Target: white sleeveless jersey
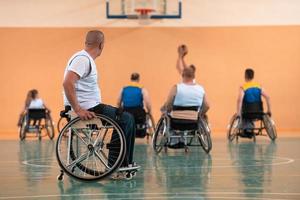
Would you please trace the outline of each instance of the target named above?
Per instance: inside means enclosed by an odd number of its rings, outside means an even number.
[[[204,99],[205,92],[202,86],[198,84],[195,84],[191,85],[183,83],[179,83],[178,85],[177,83],[177,91],[173,105],[178,106],[186,106],[184,107],[191,106],[197,106],[201,107],[203,102],[203,97]]]
[[[44,105],[42,99],[38,98],[39,99],[35,99],[31,100],[30,104],[28,108],[31,109],[43,109],[44,107]]]
[[[86,51],[82,50],[73,55],[69,61],[67,66],[65,70],[64,79],[68,71],[72,71],[79,75],[80,79],[75,83],[75,90],[78,102],[82,108],[87,109],[91,108],[101,103],[101,94],[100,89],[98,85],[98,75],[96,65],[94,61]],[[70,105],[66,96],[63,92],[64,100],[64,105]]]

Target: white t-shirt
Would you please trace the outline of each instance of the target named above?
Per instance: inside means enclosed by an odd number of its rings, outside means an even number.
[[[75,83],[75,90],[78,102],[82,108],[87,109],[91,108],[101,103],[101,94],[100,90],[98,86],[98,75],[96,65],[92,57],[84,50],[82,50],[73,55],[68,62],[65,70],[64,79],[68,71],[72,71],[79,75],[80,79]],[[66,105],[70,105],[70,104],[63,91],[64,103]],[[91,65],[91,70],[90,68]]]
[[[178,84],[177,85],[177,90],[175,98],[173,105],[178,106],[186,106],[184,107],[193,106],[197,106],[201,107],[203,102],[203,100],[205,93],[204,89],[201,85],[197,84],[189,85],[190,84],[180,83]]]
[[[43,99],[37,98],[39,99],[35,99],[31,100],[30,104],[28,108],[31,109],[40,109],[44,108],[44,104],[42,100]]]

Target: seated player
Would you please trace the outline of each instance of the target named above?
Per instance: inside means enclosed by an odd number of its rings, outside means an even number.
[[[241,126],[243,130],[242,136],[249,137],[250,139],[253,135],[253,131],[254,125],[253,119],[248,119],[250,118],[243,117],[243,113],[247,112],[251,112],[251,110],[249,110],[250,105],[258,105],[252,108],[260,107],[260,112],[263,112],[262,107],[262,101],[261,96],[264,97],[267,103],[267,112],[270,116],[271,114],[271,110],[270,99],[266,92],[265,91],[260,85],[254,81],[253,82],[254,76],[254,70],[249,68],[245,70],[245,82],[239,89],[239,94],[237,102],[237,112],[238,116],[242,117],[242,122]]]
[[[33,90],[28,91],[27,96],[25,102],[25,106],[23,110],[20,115],[18,123],[18,126],[21,126],[22,122],[22,119],[27,112],[28,109],[46,109],[47,112],[51,112],[50,111],[44,103],[42,99],[40,97],[39,99],[39,94],[37,90],[35,89],[31,89]],[[35,121],[34,124],[36,123]]]
[[[170,112],[175,106],[184,107],[197,107],[201,108],[201,115],[205,115],[209,109],[209,106],[204,89],[201,85],[195,83],[195,68],[193,65],[186,67],[183,69],[182,76],[182,82],[172,87],[171,91],[169,93],[167,100],[161,109],[164,113],[165,111]],[[180,146],[180,141],[178,142]],[[174,145],[178,145],[178,144],[174,144]]]
[[[131,83],[123,88],[122,89],[118,98],[118,100],[117,105],[133,115],[137,126],[136,136],[139,137],[145,137],[146,133],[146,110],[150,115],[151,113],[151,104],[148,92],[139,82],[140,80],[140,75],[137,73],[133,73],[131,76]]]

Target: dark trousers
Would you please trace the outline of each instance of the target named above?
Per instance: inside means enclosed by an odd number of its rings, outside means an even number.
[[[103,104],[100,104],[88,110],[95,112],[95,113],[104,115],[116,121],[123,131],[125,135],[126,145],[127,149],[126,150],[126,154],[122,166],[126,166],[133,163],[133,157],[135,138],[136,131],[135,128],[135,124],[134,119],[132,115],[126,112],[124,112],[118,113],[118,109],[112,106]],[[116,116],[119,115],[119,117]]]

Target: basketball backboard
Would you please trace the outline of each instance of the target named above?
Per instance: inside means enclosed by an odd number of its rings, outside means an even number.
[[[137,19],[143,12],[140,11],[151,11],[146,13],[152,19],[175,18],[181,18],[182,10],[182,4],[181,0],[106,0],[106,14],[108,19]]]

